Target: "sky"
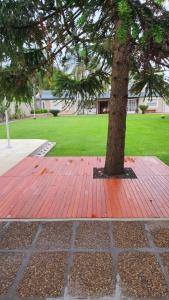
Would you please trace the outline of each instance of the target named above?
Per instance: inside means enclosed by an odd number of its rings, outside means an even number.
[[[169,0],[165,1],[165,5],[168,11],[169,9],[169,1],[167,1]]]

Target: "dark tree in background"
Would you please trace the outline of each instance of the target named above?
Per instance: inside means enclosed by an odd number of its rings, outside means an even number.
[[[133,83],[132,91],[139,93],[145,87],[146,95],[151,98],[155,94],[159,94],[168,99],[168,85],[162,72],[162,68],[168,69],[169,65],[169,13],[166,9],[162,0],[149,0],[145,1],[137,0],[73,0],[39,1],[35,0],[21,1],[0,1],[0,32],[1,42],[0,59],[7,62],[14,67],[15,72],[24,72],[29,79],[37,70],[45,69],[49,74],[53,71],[51,67],[56,61],[59,66],[78,64],[85,66],[85,71],[82,78],[75,78],[71,72],[71,66],[66,73],[64,68],[60,68],[55,77],[55,93],[64,93],[68,99],[80,99],[81,104],[94,98],[105,89],[105,85],[111,82],[111,94],[109,114],[108,135],[105,168],[105,173],[109,175],[122,174],[124,169],[124,158],[127,102],[129,77]]]

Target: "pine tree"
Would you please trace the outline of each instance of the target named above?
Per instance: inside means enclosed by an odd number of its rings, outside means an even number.
[[[29,74],[45,66],[51,72],[50,68],[56,60],[61,64],[67,63],[68,57],[73,56],[77,62],[83,62],[86,67],[85,77],[80,79],[73,78],[71,74],[65,74],[60,70],[56,79],[57,86],[55,91],[66,94],[71,100],[80,94],[82,102],[90,100],[103,90],[111,77],[111,93],[110,104],[107,149],[105,167],[105,173],[109,175],[120,174],[124,172],[124,159],[127,103],[128,97],[128,84],[130,75],[134,81],[133,89],[139,93],[143,87],[150,99],[154,92],[168,99],[168,84],[161,72],[163,68],[169,68],[169,13],[166,9],[162,0],[149,0],[145,1],[137,0],[74,0],[40,1],[36,0],[20,1],[0,1],[0,22],[1,44],[0,57],[1,61],[6,60],[16,64],[25,74]],[[156,85],[152,84],[155,78]]]

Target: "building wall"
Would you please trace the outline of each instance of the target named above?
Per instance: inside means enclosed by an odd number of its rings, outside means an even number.
[[[149,106],[147,112],[164,113],[169,113],[169,106],[165,104],[164,99],[160,97],[158,98],[153,98],[152,101],[149,101],[149,99],[139,98],[139,105],[147,105]],[[99,114],[100,112],[100,102],[104,101],[101,99],[96,101],[96,113]],[[131,105],[128,105],[128,111],[130,112],[135,112],[136,107],[136,105],[132,107],[135,107],[135,109],[132,110],[134,111],[131,111]],[[136,98],[129,98],[129,101],[137,101]],[[110,100],[108,99],[104,99],[105,102]],[[139,108],[139,112],[141,113],[141,111]]]
[[[63,105],[62,101],[58,100],[60,101],[55,101],[51,100],[50,103],[51,110],[52,109],[56,109],[61,111],[63,106]]]
[[[144,100],[144,98],[140,98],[139,101],[139,105],[148,105],[149,107],[147,111],[159,113],[165,113],[165,103],[163,99],[164,98],[158,97],[160,98],[153,98],[152,101],[150,101],[147,99]]]
[[[85,114],[99,114],[99,102],[102,100],[98,100],[96,101],[96,105],[94,108],[94,106],[90,109],[82,109],[77,112],[77,103],[66,109],[65,108],[65,101],[59,101],[61,100],[56,101],[50,100],[42,100],[43,109],[44,108],[48,110],[55,109],[61,110],[60,115],[73,115],[77,114],[81,115]],[[151,101],[148,101],[148,99],[140,98],[139,99],[139,105],[149,105],[148,111],[150,112],[163,113],[169,113],[169,106],[165,104],[164,100],[161,98],[155,98]],[[23,108],[26,110],[27,109],[26,115],[27,114],[29,114],[29,109],[27,108]],[[110,99],[106,99],[103,101],[107,101]],[[141,113],[141,111],[139,108],[139,112]],[[39,102],[38,106],[39,107],[40,104]],[[38,104],[39,101],[37,101]]]
[[[22,111],[25,116],[30,116],[31,114],[31,106],[27,104],[27,105],[23,103],[20,105],[21,113]]]
[[[164,113],[169,113],[169,105],[165,104],[164,107]]]
[[[66,109],[66,105],[64,101],[62,105],[62,110],[60,114],[61,115],[76,115],[77,113],[77,107],[78,109],[77,103],[67,108]]]
[[[22,115],[28,117],[31,115],[31,106],[29,104],[21,103],[18,107],[20,110]],[[15,103],[11,103],[9,110],[10,114],[11,115],[15,114]]]
[[[50,101],[42,101],[44,109],[47,109],[49,111],[52,109]]]
[[[45,109],[50,110],[54,109],[57,110],[61,110],[60,115],[70,115],[75,114],[77,110],[77,106],[76,104],[71,106],[70,108],[66,108],[66,104],[65,101],[56,100],[58,101],[50,100],[42,100],[43,106]]]

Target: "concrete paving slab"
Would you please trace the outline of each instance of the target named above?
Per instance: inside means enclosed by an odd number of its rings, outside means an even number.
[[[0,243],[0,249],[16,249],[29,248],[29,247],[32,243],[34,237],[37,230],[38,224],[37,222],[32,222],[34,223],[28,222],[14,222],[9,224],[11,225],[1,234]]]
[[[11,148],[7,148],[7,140],[5,139],[0,139],[0,176],[7,172],[7,171],[13,167],[22,160],[40,147],[47,142],[47,140],[35,139],[12,139],[11,142]]]
[[[150,299],[156,298],[161,299],[168,296],[168,289],[167,284],[165,281],[165,277],[161,270],[159,263],[156,258],[155,254],[144,252],[140,252],[136,252],[120,253],[118,260],[118,271],[120,278],[120,285],[124,295],[129,299],[133,299],[134,296],[137,299],[143,299],[141,298]]]
[[[26,298],[31,297],[33,298],[38,297],[44,299],[54,299],[63,295],[64,289],[64,276],[66,269],[67,257],[67,253],[62,252],[44,253],[39,253],[32,255],[32,256],[25,270],[22,281],[18,287],[17,292],[20,298]]]
[[[87,222],[82,222],[78,227],[76,237],[75,246],[78,248],[105,249],[110,248],[110,239],[108,229],[108,222],[101,222],[85,221]]]
[[[63,222],[65,221],[57,223],[58,222],[44,222],[43,227],[43,229],[38,238],[37,243],[37,247],[40,248],[44,249],[57,248],[70,248],[71,236],[72,230],[72,226],[73,222]]]
[[[78,299],[87,299],[90,297],[94,299],[98,298],[102,299],[105,297],[112,297],[115,293],[115,273],[112,267],[113,263],[112,254],[110,253],[99,253],[96,252],[92,253],[74,253],[72,265],[69,278],[68,288],[68,292],[70,296]]]
[[[0,266],[1,270],[0,285],[0,295],[3,295],[7,293],[8,291],[8,290],[13,283],[17,273],[19,269],[22,262],[23,258],[24,255],[21,253],[0,253]]]
[[[144,229],[144,222],[136,222],[138,221],[128,222],[118,221],[112,223],[112,235],[114,239],[115,243],[116,246],[121,248],[140,247],[146,247],[148,243],[148,241],[147,241]]]

